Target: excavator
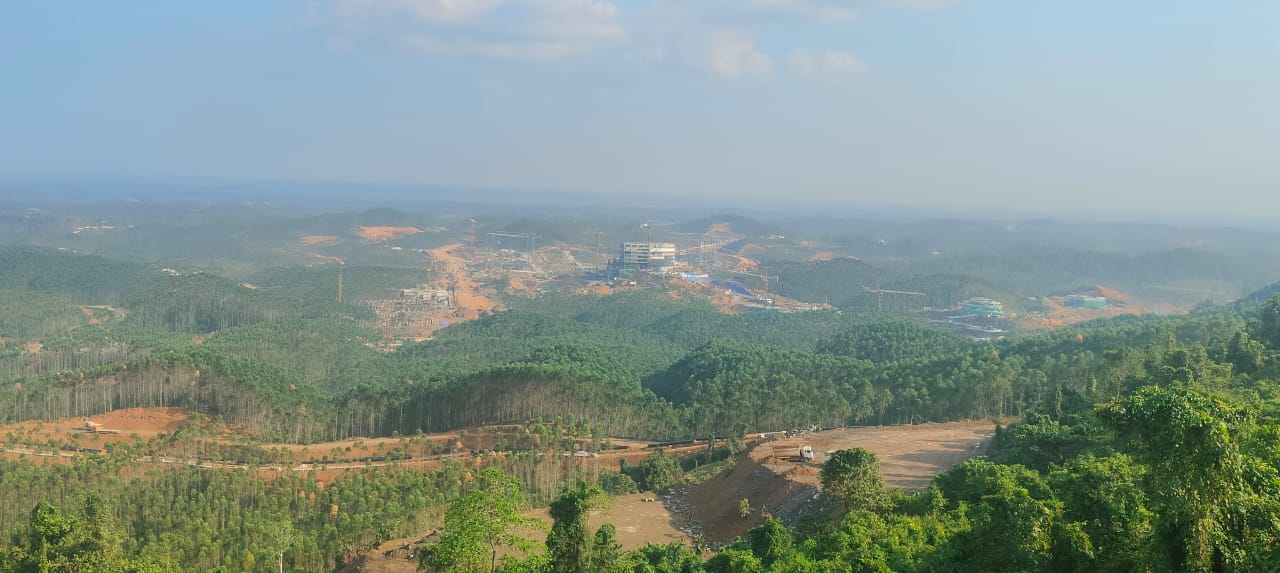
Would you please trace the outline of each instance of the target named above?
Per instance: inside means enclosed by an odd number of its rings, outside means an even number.
[[[119,434],[121,430],[107,429],[102,426],[102,424],[85,419],[83,425],[74,428],[77,430],[97,434]]]

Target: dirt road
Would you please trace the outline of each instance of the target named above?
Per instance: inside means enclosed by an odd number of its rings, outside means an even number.
[[[454,297],[454,304],[459,315],[455,320],[473,320],[479,317],[479,311],[491,311],[498,307],[497,303],[481,294],[477,284],[466,270],[465,261],[451,252],[461,247],[462,243],[454,243],[430,251],[431,258],[440,264],[443,275],[434,286],[451,291]]]

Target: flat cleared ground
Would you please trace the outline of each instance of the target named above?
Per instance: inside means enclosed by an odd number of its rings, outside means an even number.
[[[909,490],[925,490],[935,475],[974,456],[984,453],[994,435],[995,425],[988,421],[963,422],[839,429],[797,436],[763,443],[749,454],[752,459],[777,473],[787,474],[796,482],[814,484],[819,483],[817,475],[828,451],[861,447],[877,454],[885,484],[889,488]],[[815,453],[815,462],[802,464],[786,460],[798,456],[802,445],[810,445]]]
[[[363,226],[358,229],[357,234],[362,238],[369,241],[387,241],[404,236],[408,236],[422,233],[423,231],[416,227],[384,226]]]
[[[662,544],[687,540],[688,536],[673,524],[671,514],[661,501],[657,500],[653,493],[642,493],[615,497],[607,508],[592,511],[589,521],[589,527],[593,534],[602,524],[609,523],[614,525],[617,535],[617,539],[623,550],[637,549],[649,543]],[[539,518],[548,527],[553,523],[546,508],[529,512],[528,515]],[[545,541],[546,533],[529,531],[526,536],[530,539],[539,542]]]
[[[859,447],[875,452],[879,458],[881,472],[887,487],[908,490],[926,489],[934,476],[967,459],[985,452],[994,434],[994,424],[988,421],[951,423],[841,429],[806,434],[759,444],[728,470],[701,484],[675,492],[666,505],[681,523],[688,523],[712,542],[728,543],[764,520],[766,514],[786,519],[800,515],[819,493],[821,465],[829,451]],[[817,458],[807,463],[790,460],[798,456],[801,445],[811,445]],[[739,514],[738,505],[745,498],[755,511],[745,519]]]
[[[51,438],[80,434],[86,438],[94,437],[103,441],[120,441],[131,442],[133,433],[143,440],[151,438],[162,432],[170,432],[180,427],[192,417],[192,411],[180,408],[129,408],[92,416],[77,418],[66,418],[48,421],[34,420],[0,426],[0,437],[11,432],[17,433],[21,429],[28,434],[37,434]],[[85,420],[91,420],[101,424],[104,429],[119,430],[119,434],[111,435],[95,435],[79,431]]]
[[[311,246],[330,246],[337,245],[343,241],[340,237],[328,235],[310,235],[304,236],[299,239],[305,244]]]
[[[685,540],[689,537],[673,525],[671,514],[661,501],[642,501],[654,498],[653,494],[647,493],[620,497],[616,499],[610,508],[601,515],[592,517],[592,522],[596,527],[604,523],[612,523],[617,531],[618,540],[624,550],[638,549],[648,543],[663,544]]]

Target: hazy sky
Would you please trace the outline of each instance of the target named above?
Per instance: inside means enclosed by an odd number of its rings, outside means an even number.
[[[1280,206],[1280,1],[837,0],[400,0],[63,2],[49,0],[0,4],[0,173],[145,174],[396,182],[676,194],[776,196],[789,201],[966,204],[1049,210],[1093,203],[1107,209],[1258,214]]]

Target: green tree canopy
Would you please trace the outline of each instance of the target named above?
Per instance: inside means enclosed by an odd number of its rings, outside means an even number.
[[[821,481],[824,492],[837,500],[845,512],[854,509],[877,511],[885,507],[888,499],[879,470],[878,459],[875,453],[860,447],[833,452],[825,463],[821,471]]]
[[[542,524],[537,519],[522,516],[521,511],[525,506],[525,499],[517,479],[498,468],[492,467],[480,471],[470,491],[451,502],[446,513],[442,537],[439,543],[424,550],[420,559],[420,569],[439,572],[479,573],[498,571],[498,554],[504,549],[527,551],[535,546],[516,530],[521,527],[537,527]]]

